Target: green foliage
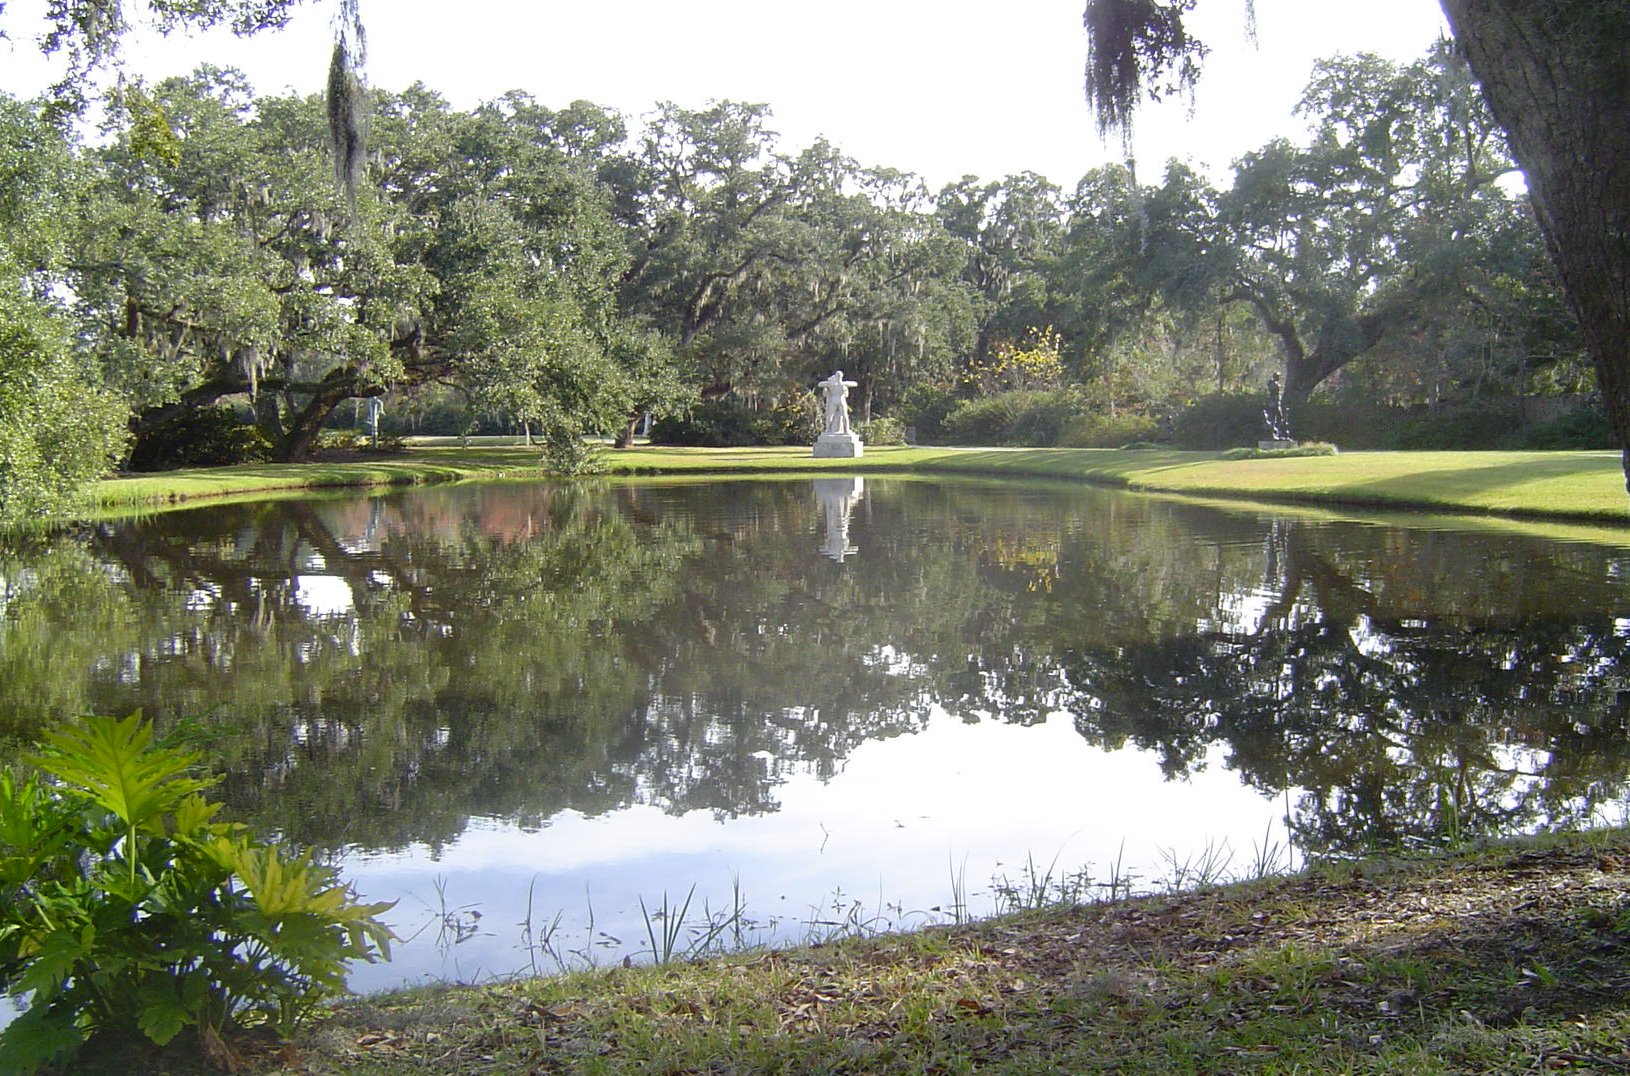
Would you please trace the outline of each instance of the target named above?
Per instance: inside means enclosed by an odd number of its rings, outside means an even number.
[[[1609,449],[1617,447],[1616,440],[1605,410],[1597,400],[1552,420],[1533,427],[1526,438],[1526,447],[1538,449]]]
[[[198,466],[222,466],[240,463],[265,461],[272,457],[272,445],[257,428],[240,420],[231,407],[219,406],[212,408],[184,411],[169,421],[142,431],[134,441],[127,464],[129,470],[143,472]]]
[[[0,1034],[0,1071],[26,1072],[70,1054],[91,1035],[141,1035],[161,1045],[191,1025],[218,1033],[225,1025],[267,1021],[286,1031],[324,1000],[344,991],[345,961],[387,956],[391,933],[376,917],[391,904],[359,904],[331,869],[248,836],[242,826],[215,820],[219,807],[201,795],[214,781],[196,773],[198,754],[154,740],[152,726],[135,713],[126,719],[92,718],[54,730],[30,762],[40,771],[21,778],[0,773],[0,982],[13,997],[27,1001],[27,1012]]]
[[[1253,444],[1267,435],[1262,414],[1264,403],[1262,396],[1249,394],[1215,394],[1198,399],[1175,417],[1173,424],[1174,440],[1178,446],[1191,449],[1217,450]],[[1297,415],[1292,412],[1290,419],[1292,429],[1299,431]]]
[[[1313,457],[1338,455],[1337,447],[1324,442],[1305,442],[1290,448],[1263,449],[1246,447],[1231,449],[1224,453],[1222,458],[1232,460]]]
[[[713,400],[700,403],[686,413],[659,419],[653,425],[650,437],[653,444],[723,447],[812,443],[817,435],[813,427],[811,408],[794,404],[768,410],[753,409],[733,400]]]
[[[1599,404],[1586,405],[1546,422],[1532,424],[1526,419],[1521,401],[1495,398],[1473,404],[1447,405],[1433,410],[1419,409],[1392,419],[1384,447],[1408,450],[1461,449],[1477,450],[1562,449],[1605,449],[1615,447],[1610,427]]]
[[[1399,424],[1395,434],[1397,448],[1408,450],[1489,449],[1507,447],[1514,428],[1513,409],[1498,401],[1481,404],[1419,412]]]
[[[543,458],[545,466],[552,473],[566,475],[577,475],[593,473],[601,469],[601,454],[597,447],[589,443],[569,429],[553,428],[545,433],[543,440]]]
[[[905,425],[898,419],[891,416],[878,416],[867,422],[859,423],[854,427],[855,431],[866,445],[905,445]]]
[[[958,402],[949,387],[933,383],[916,384],[904,394],[897,410],[904,425],[916,428],[916,438],[919,443],[935,443],[943,437],[945,421]]]
[[[1408,412],[1401,408],[1389,407],[1354,392],[1344,392],[1338,396],[1314,398],[1296,406],[1290,413],[1290,422],[1294,437],[1329,442],[1349,450],[1372,449],[1390,449],[1398,447],[1397,428],[1408,418]]]
[[[21,293],[13,281],[0,278],[0,517],[34,516],[59,512],[70,506],[85,485],[105,473],[124,446],[124,417],[117,401],[93,382],[67,341],[65,326],[40,303]],[[5,273],[4,250],[0,250],[0,275]]]
[[[975,445],[1049,446],[1057,443],[1065,424],[1082,410],[1085,401],[1068,390],[1028,390],[1007,392],[962,402],[944,419],[945,438],[950,443]]]
[[[1155,442],[1160,435],[1160,424],[1153,417],[1141,414],[1125,413],[1115,416],[1096,414],[1076,416],[1065,423],[1057,443],[1063,447],[1104,448],[1126,447],[1134,443]]]

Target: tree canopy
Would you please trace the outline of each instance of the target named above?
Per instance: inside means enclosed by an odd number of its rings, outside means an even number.
[[[808,435],[812,384],[837,367],[857,381],[857,418],[886,423],[866,435],[1096,446],[1173,437],[1206,446],[1256,440],[1261,385],[1280,368],[1302,435],[1403,445],[1411,422],[1445,430],[1441,409],[1484,409],[1491,417],[1467,434],[1488,439],[1579,412],[1573,437],[1589,437],[1588,376],[1534,217],[1501,177],[1512,169],[1500,129],[1477,98],[1458,53],[1442,48],[1412,64],[1338,55],[1320,64],[1302,102],[1311,137],[1267,144],[1241,158],[1229,186],[1173,161],[1152,182],[1119,165],[1097,169],[1065,188],[1038,174],[964,178],[933,193],[910,172],[860,164],[830,142],[784,146],[769,106],[750,102],[662,103],[636,120],[581,100],[556,109],[518,91],[463,110],[422,84],[395,91],[350,85],[371,126],[364,152],[341,165],[356,183],[336,183],[333,96],[257,95],[239,73],[203,65],[186,77],[115,85],[94,139],[44,102],[5,101],[0,207],[10,346],[28,368],[3,405],[23,417],[45,399],[74,401],[76,417],[43,449],[12,450],[13,488],[70,491],[114,461],[142,467],[263,457],[299,459],[355,429],[369,400],[386,433],[511,430],[541,437],[559,466],[581,465],[585,433],[630,441],[644,416],[667,417],[663,437],[801,440]],[[360,27],[344,23],[341,34],[360,50]],[[250,7],[205,5],[219,19]],[[25,511],[61,503],[41,493]],[[270,26],[289,5],[261,9]],[[19,416],[15,430],[50,428]]]
[[[1519,0],[1442,0],[1460,52],[1469,65],[1523,170],[1529,196],[1593,362],[1604,403],[1624,457],[1627,481],[1630,485],[1630,245],[1622,241],[1630,229],[1630,133],[1622,119],[1630,108],[1630,4],[1622,0],[1573,0],[1540,6]],[[1104,129],[1125,129],[1142,94],[1161,95],[1175,82],[1191,88],[1205,47],[1186,32],[1183,21],[1198,0],[1089,0],[1083,17],[1091,38],[1086,86]],[[1459,115],[1470,146],[1476,141],[1462,111]]]

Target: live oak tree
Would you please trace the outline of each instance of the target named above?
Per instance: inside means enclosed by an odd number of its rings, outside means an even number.
[[[73,344],[73,326],[52,296],[61,279],[72,228],[68,226],[83,178],[64,133],[23,102],[0,96],[0,518],[47,514],[66,507],[81,487],[105,471],[123,450],[125,435],[121,402],[102,387],[93,364]]]
[[[1165,348],[1148,347],[1155,336],[1171,336],[1183,318],[1215,318],[1217,261],[1228,257],[1231,249],[1213,233],[1218,194],[1194,169],[1171,161],[1158,185],[1141,185],[1129,168],[1114,164],[1095,169],[1082,178],[1068,202],[1068,224],[1050,284],[1051,321],[1071,342],[1070,366],[1103,408],[1113,413],[1133,381],[1148,381],[1156,366],[1171,366]]]
[[[35,514],[57,510],[122,453],[125,439],[122,404],[102,387],[95,368],[74,343],[60,304],[47,296],[53,282],[61,280],[63,244],[74,219],[67,173],[55,165],[41,172],[43,150],[66,158],[68,140],[55,125],[84,105],[94,71],[108,64],[135,19],[165,30],[226,24],[242,35],[281,25],[298,0],[148,0],[134,15],[122,0],[61,0],[47,6],[43,51],[66,58],[62,77],[43,107],[0,101],[0,462],[0,514]],[[9,38],[15,30],[5,3],[0,3],[0,38]]]
[[[945,369],[966,335],[968,297],[952,282],[958,251],[932,214],[919,181],[895,170],[864,168],[823,141],[791,156],[778,152],[767,107],[720,101],[698,111],[662,104],[618,183],[632,259],[620,282],[623,307],[667,335],[703,399],[728,398],[749,407],[783,404],[803,394],[814,380],[837,365],[861,378],[856,400],[863,414],[870,399],[895,397],[911,376]]]
[[[973,359],[987,361],[998,344],[1021,341],[1027,330],[1049,324],[1048,296],[1065,225],[1061,191],[1044,177],[1029,172],[986,183],[971,175],[942,188],[937,199],[937,213],[947,232],[962,242],[966,254],[961,276],[978,298],[979,318]]]
[[[788,263],[788,284],[781,296],[789,344],[788,371],[802,386],[837,367],[859,382],[854,401],[858,416],[869,420],[876,405],[892,405],[911,384],[945,378],[972,342],[971,296],[956,276],[963,248],[943,227],[919,178],[896,170],[862,167],[824,142],[818,142],[796,160],[796,189],[789,207],[800,227]]]
[[[130,404],[139,436],[217,401],[248,401],[279,459],[302,457],[336,407],[347,401],[438,384],[463,392],[472,412],[523,423],[564,448],[586,429],[601,429],[663,378],[664,361],[618,313],[612,288],[626,253],[592,169],[567,147],[586,117],[573,113],[554,138],[551,113],[515,96],[472,113],[458,112],[423,87],[376,96],[369,186],[350,199],[331,182],[322,102],[315,98],[251,98],[238,75],[203,68],[189,79],[167,80],[153,90],[174,152],[153,154],[130,131],[92,158],[100,168],[70,266],[77,305],[111,382]]]
[[[1520,0],[1442,0],[1454,34],[1524,172],[1530,197],[1596,369],[1599,386],[1623,455],[1630,486],[1630,215],[1630,83],[1630,3],[1625,0],[1564,0],[1539,5]],[[1091,0],[1084,11],[1090,42],[1086,84],[1104,130],[1125,129],[1142,92],[1193,84],[1203,46],[1187,33],[1182,20],[1198,0]]]
[[[157,157],[128,133],[94,157],[101,167],[70,268],[78,307],[102,358],[107,378],[129,402],[138,436],[229,397],[246,397],[281,459],[303,455],[332,409],[345,399],[378,391],[400,372],[388,345],[397,314],[416,282],[392,264],[374,229],[357,227],[332,182],[318,101],[252,97],[239,74],[203,68],[187,79],[165,80],[153,92],[174,142],[174,153]]]
[[[1523,166],[1533,204],[1595,364],[1599,387],[1622,449],[1627,479],[1630,483],[1630,123],[1630,4],[1622,0],[1565,0],[1539,5],[1512,0],[1443,0],[1444,11],[1494,113],[1507,132],[1514,156]]]
[[[1507,267],[1490,262],[1488,244],[1503,230],[1522,231],[1523,223],[1498,181],[1512,170],[1492,121],[1473,93],[1456,58],[1442,49],[1415,64],[1399,66],[1371,55],[1341,57],[1319,63],[1299,110],[1316,123],[1311,142],[1303,148],[1278,140],[1240,160],[1232,188],[1218,196],[1213,245],[1229,256],[1211,259],[1220,298],[1247,303],[1282,347],[1287,400],[1303,401],[1319,384],[1354,361],[1404,337],[1419,339]]]

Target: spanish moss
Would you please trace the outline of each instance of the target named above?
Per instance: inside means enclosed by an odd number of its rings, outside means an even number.
[[[361,80],[356,72],[347,42],[343,36],[335,42],[330,68],[327,91],[327,110],[329,134],[337,181],[353,206],[364,175],[366,139],[367,103]]]
[[[1203,44],[1188,34],[1183,21],[1197,0],[1089,0],[1082,18],[1090,39],[1086,75],[1086,95],[1094,107],[1100,136],[1119,131],[1124,144],[1129,144],[1135,107],[1144,92],[1154,101],[1173,93],[1190,91],[1198,75],[1199,63],[1207,50]]]

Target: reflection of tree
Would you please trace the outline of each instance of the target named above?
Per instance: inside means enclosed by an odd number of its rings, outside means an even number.
[[[921,728],[932,707],[1026,723],[1066,709],[1092,743],[1153,749],[1174,778],[1193,771],[1220,745],[1244,780],[1268,792],[1299,788],[1293,825],[1311,849],[1460,829],[1497,832],[1575,817],[1619,795],[1630,767],[1623,734],[1627,637],[1618,630],[1610,583],[1625,567],[1605,550],[1472,536],[1272,522],[1100,492],[878,482],[854,514],[864,552],[839,566],[816,552],[822,522],[807,482],[702,485],[497,486],[196,511],[58,536],[0,557],[0,692],[13,738],[56,716],[143,708],[161,720],[194,719],[227,776],[226,794],[238,810],[303,841],[373,845],[452,838],[475,815],[540,824],[565,807],[593,813],[636,802],[733,814],[773,811],[777,784],[794,770],[831,776],[860,743]]]
[[[1574,727],[1582,715],[1610,715],[1630,682],[1625,672],[1630,642],[1603,613],[1578,621],[1550,615],[1514,620],[1505,601],[1537,605],[1561,582],[1573,592],[1548,595],[1561,609],[1599,606],[1582,577],[1532,562],[1501,571],[1467,573],[1436,535],[1413,535],[1408,548],[1376,550],[1376,558],[1404,556],[1387,576],[1361,579],[1320,546],[1315,530],[1293,530],[1276,544],[1277,592],[1267,594],[1260,626],[1201,632],[1175,641],[1082,653],[1068,668],[1069,682],[1091,705],[1078,710],[1078,728],[1094,742],[1132,742],[1160,752],[1170,775],[1192,771],[1214,743],[1230,747],[1229,765],[1262,790],[1302,789],[1292,820],[1299,841],[1315,851],[1462,831],[1500,833],[1586,819],[1593,809],[1622,798],[1630,760],[1622,735],[1583,737]],[[1458,612],[1435,616],[1431,605],[1396,606],[1397,594],[1412,602],[1431,595]]]

